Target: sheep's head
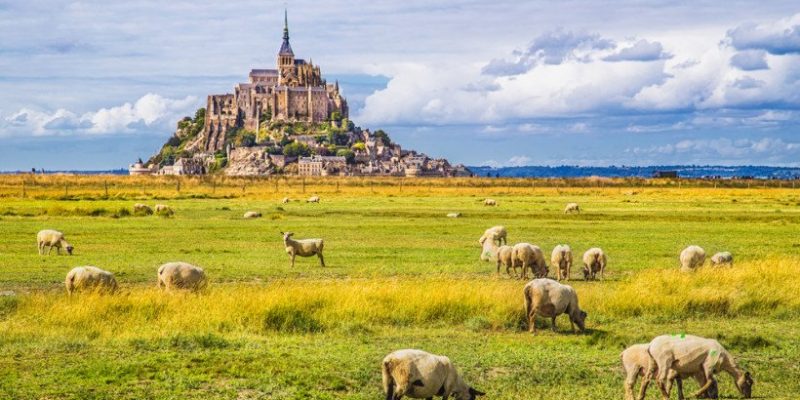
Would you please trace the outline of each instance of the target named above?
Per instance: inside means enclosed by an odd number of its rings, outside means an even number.
[[[292,232],[281,232],[281,233],[283,236],[283,240],[285,241],[292,237],[295,234]]]
[[[754,380],[749,372],[745,372],[744,375],[737,380],[737,386],[744,398],[751,398],[752,394],[752,388],[754,384]]]
[[[585,319],[586,319],[588,315],[585,311],[581,310],[580,309],[578,313],[575,317],[573,321],[579,328],[582,333],[585,329]]]
[[[72,256],[74,247],[71,245],[67,245],[66,248],[67,253]]]
[[[454,398],[458,400],[475,400],[479,396],[484,396],[485,393],[468,386],[465,386],[465,389],[463,389],[454,393]]]
[[[586,280],[588,281],[590,277],[590,272],[589,267],[585,266],[584,266],[583,270],[584,280]]]

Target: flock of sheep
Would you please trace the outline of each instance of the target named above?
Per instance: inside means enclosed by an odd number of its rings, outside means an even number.
[[[718,389],[714,374],[722,370],[732,376],[739,391],[746,398],[750,398],[754,382],[749,372],[738,367],[733,357],[715,340],[682,334],[655,337],[649,344],[633,345],[622,352],[621,357],[625,375],[625,396],[626,400],[643,399],[650,381],[655,380],[665,399],[669,399],[673,383],[677,383],[679,398],[683,400],[682,380],[691,377],[702,387],[694,394],[700,398],[718,398]],[[556,332],[556,316],[567,314],[574,333],[576,324],[581,332],[585,331],[586,312],[580,309],[576,289],[559,281],[570,279],[573,258],[570,246],[565,244],[555,245],[550,258],[551,267],[556,268],[556,280],[548,278],[549,270],[540,247],[529,243],[507,244],[508,231],[502,226],[495,226],[486,230],[478,241],[483,248],[480,257],[482,261],[496,260],[497,274],[504,266],[508,275],[525,279],[529,269],[534,278],[523,287],[523,294],[529,332],[536,332],[535,319],[537,315],[551,320],[551,329]],[[449,358],[414,349],[392,351],[382,362],[382,381],[387,400],[399,400],[403,397],[431,399],[436,396],[461,400],[473,400],[486,394],[466,384]],[[160,266],[157,271],[158,288],[168,289],[202,290],[208,282],[202,268],[183,262],[170,262]],[[75,267],[67,275],[65,284],[68,294],[81,290],[110,293],[117,291],[118,285],[112,273],[93,266]],[[318,256],[321,266],[325,266],[323,255],[324,241],[320,239],[293,239],[293,232],[281,232],[286,252],[293,268],[296,256],[307,257]],[[584,280],[604,279],[607,258],[602,249],[594,247],[582,254]],[[47,229],[37,233],[37,246],[40,255],[49,254],[54,246],[60,255],[62,247],[71,256],[73,249],[62,232]],[[704,265],[706,252],[698,246],[689,246],[681,252],[679,257],[682,271],[690,271]],[[733,258],[730,252],[720,252],[711,257],[712,265],[732,265]],[[577,204],[569,203],[564,213],[581,211]],[[643,377],[638,395],[634,398],[634,386],[638,377]],[[157,211],[173,213],[169,207],[158,205]],[[133,209],[144,212],[146,206],[137,204]],[[496,200],[486,199],[485,205],[497,205]],[[313,196],[307,202],[319,202],[319,196]],[[258,217],[252,212],[247,212],[245,218]]]

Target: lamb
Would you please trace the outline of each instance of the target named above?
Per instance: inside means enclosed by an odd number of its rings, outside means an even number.
[[[648,352],[649,343],[643,344],[636,344],[629,347],[620,354],[625,375],[625,400],[634,400],[633,388],[639,375],[643,378],[638,395],[636,399],[641,400],[645,398],[646,391],[652,376],[647,375],[652,360]],[[670,389],[673,381],[677,381],[678,387],[679,399],[683,399],[682,380],[690,377],[694,378],[701,387],[705,385],[706,379],[704,374],[699,372],[692,375],[680,375],[674,370],[670,369],[668,377],[668,392]],[[701,398],[718,398],[718,389],[715,381]]]
[[[522,265],[522,270],[521,279],[527,279],[527,269],[530,268],[532,273],[535,278],[543,278],[547,276],[549,272],[544,258],[543,253],[539,247],[528,243],[520,243],[513,246],[512,251],[512,262],[517,265]]]
[[[60,255],[61,248],[63,247],[69,255],[72,255],[74,247],[66,241],[63,233],[59,231],[49,229],[38,231],[37,238],[37,244],[39,255],[44,255],[44,248],[48,247],[47,254],[48,256],[54,246],[57,250],[57,254]]]
[[[512,259],[513,247],[508,245],[504,245],[497,248],[495,254],[498,276],[499,274],[501,265],[505,266],[507,274],[512,277],[510,270],[513,268],[515,278],[517,275],[517,271]]]
[[[560,282],[563,278],[568,281],[570,278],[571,266],[573,262],[573,255],[570,246],[565,244],[555,246],[551,254],[551,265],[556,267],[557,278]]]
[[[600,272],[600,279],[604,281],[604,272],[607,262],[607,257],[601,248],[591,248],[584,253],[583,260],[584,267],[583,268],[584,280],[595,280],[597,272]]]
[[[479,258],[482,261],[490,261],[494,260],[497,252],[498,248],[497,244],[493,241],[485,237],[481,237],[478,242],[480,243],[482,247],[481,254]]]
[[[159,204],[155,205],[155,213],[161,215],[165,216],[169,216],[174,214],[174,212],[169,206],[162,204]]]
[[[307,203],[319,203],[320,201],[320,197],[318,196],[313,196],[308,199],[307,198]]]
[[[283,204],[288,204],[290,202],[290,198],[288,197],[284,197],[281,202]]]
[[[65,281],[66,290],[69,295],[76,291],[82,290],[93,291],[103,293],[112,293],[116,291],[118,287],[114,275],[109,272],[93,266],[86,266],[73,268],[67,275]]]
[[[578,204],[576,203],[568,203],[565,208],[564,211],[565,214],[576,212],[578,213],[580,212],[580,208]]]
[[[720,266],[724,265],[733,266],[733,257],[730,252],[724,251],[726,252],[719,252],[715,254],[711,257],[711,262],[713,266]]]
[[[545,317],[551,318],[551,329],[556,333],[556,316],[566,313],[569,317],[574,334],[576,323],[582,333],[585,329],[585,320],[588,314],[579,308],[577,295],[574,289],[570,286],[562,284],[550,279],[543,278],[530,281],[524,288],[524,294],[526,311],[529,332],[536,333],[535,318],[537,313]]]
[[[487,206],[497,206],[497,204],[496,200],[487,198],[487,199],[484,200],[484,205]]]
[[[706,378],[706,382],[693,396],[698,397],[709,389],[716,381],[713,374],[717,371],[724,371],[732,376],[737,388],[744,398],[751,398],[754,381],[749,372],[738,367],[734,359],[717,340],[682,334],[680,335],[665,335],[657,337],[649,344],[648,349],[651,359],[648,370],[648,376],[657,376],[656,380],[662,393],[664,399],[668,400],[670,395],[668,385],[669,371],[674,370],[680,375],[693,375],[699,372]],[[654,375],[657,369],[658,374]]]
[[[169,291],[173,289],[185,289],[193,291],[197,291],[203,289],[207,286],[207,281],[205,273],[202,268],[183,262],[172,262],[161,265],[158,271],[158,287]]]
[[[243,218],[246,219],[251,219],[258,218],[262,217],[262,214],[260,212],[252,211],[248,211],[244,213]]]
[[[136,203],[133,208],[134,214],[141,215],[151,215],[153,214],[153,210],[148,206],[144,204],[140,203]]]
[[[494,226],[486,230],[481,237],[481,239],[486,238],[490,238],[492,241],[496,241],[498,245],[507,244],[507,229],[503,226]]]
[[[292,239],[291,236],[295,233],[289,232],[281,232],[285,246],[285,250],[291,259],[291,267],[293,268],[295,264],[295,256],[307,257],[317,255],[320,261],[322,267],[325,267],[324,259],[322,254],[324,245],[323,239]]]
[[[705,251],[701,247],[694,245],[685,248],[680,254],[681,271],[685,272],[689,272],[703,265],[705,261],[706,255]]]
[[[444,399],[448,399],[450,395],[459,400],[474,400],[478,397],[486,394],[473,388],[466,384],[449,358],[414,349],[406,349],[392,352],[383,359],[382,366],[382,379],[386,400],[399,400],[403,397],[432,399],[433,396],[440,396]]]

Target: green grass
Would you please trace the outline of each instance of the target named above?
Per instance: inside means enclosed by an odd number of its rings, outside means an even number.
[[[496,399],[578,398],[621,399],[623,377],[618,355],[625,346],[665,333],[684,332],[718,338],[756,378],[755,395],[761,398],[794,398],[799,389],[800,303],[793,294],[800,265],[798,227],[800,223],[800,189],[515,189],[493,187],[443,190],[378,188],[373,193],[342,188],[342,193],[322,193],[322,204],[277,203],[286,194],[261,192],[237,198],[190,198],[151,200],[35,200],[6,197],[0,203],[0,290],[14,290],[18,296],[0,298],[0,398],[160,398],[381,399],[379,360],[393,349],[414,347],[450,356],[472,384]],[[555,243],[570,243],[578,261],[584,250],[599,245],[609,254],[607,282],[572,282],[589,316],[586,334],[571,335],[566,317],[559,319],[559,334],[545,329],[534,337],[522,327],[522,281],[495,276],[493,264],[479,262],[478,238],[486,227],[499,224],[507,226],[510,241],[538,243],[548,255]],[[155,271],[161,263],[180,260],[202,265],[211,279],[211,288],[204,294],[164,294],[155,290]],[[94,265],[115,273],[123,292],[116,296],[66,296],[62,285],[67,271],[78,265]],[[677,253],[688,244],[700,244],[710,253],[728,249],[737,259],[733,270],[707,271],[688,276],[677,273]],[[281,241],[281,231],[291,230],[299,237],[324,237],[327,269],[319,267],[317,258],[299,258],[292,270]],[[47,228],[60,229],[75,247],[75,256],[38,256],[35,243],[36,231]],[[125,214],[137,202],[170,204],[176,214],[170,218]],[[738,396],[729,377],[721,377],[721,394],[726,397]],[[580,202],[583,214],[563,215],[564,203]],[[247,209],[263,212],[261,220],[240,219]],[[500,207],[483,207],[481,199],[496,198]],[[445,218],[447,212],[462,212],[462,219]]]

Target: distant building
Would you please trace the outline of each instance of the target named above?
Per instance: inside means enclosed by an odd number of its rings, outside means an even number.
[[[129,175],[151,175],[157,172],[157,167],[152,165],[145,166],[143,162],[140,158],[136,163],[129,165]]]
[[[678,178],[678,172],[674,170],[658,170],[653,173],[653,177],[656,178]]]
[[[346,168],[346,158],[342,156],[319,156],[315,155],[310,157],[300,157],[298,163],[298,174],[304,176],[320,176],[337,174],[344,171]]]

